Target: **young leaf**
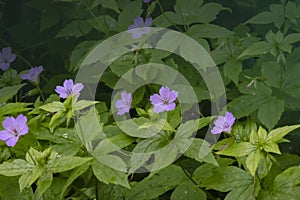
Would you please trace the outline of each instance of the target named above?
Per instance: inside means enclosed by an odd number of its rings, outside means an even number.
[[[252,152],[256,150],[257,148],[256,146],[248,142],[242,142],[240,143],[235,143],[224,150],[216,152],[216,154],[230,156],[239,157],[248,155]]]
[[[58,101],[55,101],[44,105],[40,107],[39,108],[46,111],[50,112],[54,112],[63,111],[64,109],[64,104]]]
[[[280,140],[286,135],[290,132],[300,127],[300,125],[295,125],[291,126],[286,126],[275,129],[270,132],[267,136],[266,140],[265,140],[267,143],[270,142],[276,143],[277,142]]]
[[[247,156],[246,161],[246,165],[252,176],[255,176],[255,173],[261,160],[263,157],[264,156],[262,152],[259,151],[261,150],[257,150],[253,151]]]

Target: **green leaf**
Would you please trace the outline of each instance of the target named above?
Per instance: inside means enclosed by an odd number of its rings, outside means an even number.
[[[269,24],[274,22],[274,18],[271,12],[267,11],[263,12],[262,12],[253,17],[246,22],[246,23],[255,24]]]
[[[239,75],[242,70],[242,66],[241,62],[238,61],[234,59],[231,59],[227,61],[224,66],[224,75],[230,79],[236,84],[238,84],[239,76]]]
[[[73,157],[69,156],[65,156],[63,157],[59,157],[49,162],[49,160],[46,166],[47,170],[49,170],[53,173],[58,173],[70,170],[82,165],[87,162],[93,159],[91,158]]]
[[[0,89],[0,103],[6,102],[10,99],[15,95],[17,94],[20,89],[26,85],[25,83],[23,84],[21,84],[12,86],[8,86]]]
[[[293,33],[288,35],[284,38],[284,42],[286,42],[290,44],[296,43],[300,41],[300,33]]]
[[[24,160],[20,159],[16,159],[11,162],[5,162],[0,165],[0,173],[1,175],[10,176],[18,176],[28,172],[32,171],[34,166],[33,165],[29,163]]]
[[[226,167],[220,167],[215,169],[217,170],[213,170],[213,175],[207,178],[202,182],[200,186],[205,188],[208,189],[212,189],[217,190],[223,192],[227,192],[236,188],[239,187],[247,186],[253,183],[253,178],[243,170],[237,167],[232,166],[228,166]]]
[[[211,153],[211,151],[210,144],[204,140],[202,139],[195,138],[190,146],[184,153],[184,155],[188,157],[196,160],[200,162],[203,162],[206,156]]]
[[[174,140],[187,139],[191,138],[193,134],[195,134],[198,129],[200,121],[198,120],[190,120],[182,124],[178,127],[177,132],[174,138]]]
[[[300,127],[300,125],[294,125],[292,126],[286,126],[278,128],[273,130],[268,134],[266,140],[265,140],[268,144],[268,142],[272,142],[274,143],[279,141],[280,140],[286,135],[290,132]]]
[[[285,106],[285,105],[284,101],[275,97],[269,97],[266,103],[261,106],[260,107],[258,111],[258,117],[261,122],[270,130],[276,125],[280,118],[284,110]],[[272,116],[270,116],[270,113],[272,113]]]
[[[29,187],[43,174],[43,168],[39,167],[41,166],[38,166],[38,165],[34,167],[33,170],[23,174],[19,179],[19,183],[20,191],[23,191],[24,188]]]
[[[196,39],[197,41],[197,38],[226,38],[232,35],[233,33],[227,29],[218,25],[210,24],[196,24],[198,25],[194,25],[189,29],[188,30],[187,34]]]
[[[101,0],[101,4],[104,8],[111,9],[117,12],[118,13],[120,13],[116,0]]]
[[[197,186],[192,182],[189,180],[187,180],[180,184],[174,191],[171,196],[171,200],[206,200],[206,193],[204,192]]]
[[[37,182],[37,188],[35,192],[35,198],[40,199],[42,198],[42,196],[48,188],[49,188],[52,183],[53,177],[51,172],[43,172],[43,173],[40,177]]]
[[[91,31],[93,27],[89,24],[87,20],[75,20],[65,26],[56,36],[56,38],[63,37],[73,37],[77,38],[85,35]]]
[[[229,156],[239,157],[248,155],[252,152],[256,150],[257,148],[256,146],[248,142],[242,142],[238,143],[235,143],[224,150],[216,152],[216,154],[224,155]]]
[[[279,154],[281,154],[280,149],[279,151],[279,147],[277,143],[273,143],[267,142],[269,143],[264,143],[263,145],[263,149],[267,152]]]
[[[300,180],[300,166],[297,166],[289,168],[277,176],[274,181],[273,192],[273,199],[277,198],[278,199],[297,199],[300,195],[300,186],[299,188]]]
[[[98,180],[107,184],[112,184],[110,183],[117,185],[121,185],[127,188],[130,188],[130,184],[129,186],[127,175],[124,173],[111,168],[107,166],[96,160],[93,160],[92,165],[92,169],[94,174],[97,178]]]
[[[66,108],[64,108],[64,104],[58,101],[54,101],[54,102],[49,103],[39,107],[40,109],[50,112],[55,112],[62,111]]]
[[[261,160],[264,156],[262,152],[259,151],[261,150],[255,150],[257,151],[253,151],[247,156],[246,161],[246,165],[252,176],[255,176],[255,173]]]
[[[83,100],[79,100],[81,101],[77,101],[73,106],[73,110],[75,111],[79,111],[85,108],[89,107],[98,103],[99,103],[99,101],[95,101]]]
[[[31,200],[33,199],[33,195],[32,190],[31,188],[26,189],[21,192],[20,193],[18,181],[18,177],[14,177],[0,176],[0,199],[10,200],[14,200],[18,199],[23,200]]]
[[[64,195],[69,186],[80,176],[86,172],[89,168],[90,167],[90,163],[85,163],[87,164],[84,164],[80,166],[73,170],[71,174],[69,175],[67,180],[63,185],[61,192],[60,199],[64,199]]]
[[[142,12],[141,5],[142,2],[140,1],[133,1],[135,2],[130,2],[124,9],[120,14],[118,17],[118,23],[119,31],[122,31],[127,30],[128,26],[132,24],[136,16],[140,16]]]
[[[154,199],[168,191],[175,188],[177,186],[187,179],[186,175],[180,167],[175,165],[171,165],[157,172],[151,176],[149,176],[136,184],[132,189],[128,195],[128,199],[131,200],[152,199]]]
[[[272,45],[264,41],[260,41],[253,44],[241,53],[238,57],[238,59],[244,59],[248,57],[254,57],[256,56],[265,54],[269,52],[273,47]]]
[[[1,106],[0,107],[0,116],[10,115],[12,114],[24,112],[29,110],[31,109],[26,107],[32,104],[30,103],[8,103],[6,104],[5,104]]]

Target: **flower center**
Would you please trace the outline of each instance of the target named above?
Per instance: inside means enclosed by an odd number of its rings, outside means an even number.
[[[18,136],[18,131],[15,129],[13,129],[13,134],[14,136]]]

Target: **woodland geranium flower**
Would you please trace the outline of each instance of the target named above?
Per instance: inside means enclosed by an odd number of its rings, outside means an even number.
[[[15,146],[20,136],[23,135],[27,134],[29,129],[27,123],[27,117],[21,114],[16,117],[18,118],[10,117],[6,117],[4,121],[2,123],[4,130],[0,131],[0,140],[2,140],[6,141],[6,145],[9,146]]]
[[[43,71],[43,67],[41,66],[37,67],[35,67],[30,69],[27,74],[22,74],[21,79],[24,80],[28,80],[32,81],[36,83],[38,82],[38,78],[39,74]]]
[[[171,91],[167,86],[160,87],[159,94],[155,94],[151,96],[150,97],[151,104],[154,106],[154,112],[158,113],[164,111],[164,110],[169,111],[174,110],[176,105],[174,102],[178,96],[178,92],[174,90]]]
[[[68,96],[73,95],[71,96],[75,95],[79,96],[80,94],[80,92],[83,88],[84,87],[82,83],[76,83],[75,86],[72,79],[68,79],[70,80],[65,80],[63,84],[63,88],[62,86],[56,86],[55,92],[56,91],[58,93],[61,98],[66,99]]]
[[[235,118],[232,113],[228,112],[226,112],[225,116],[219,116],[214,123],[215,125],[211,131],[212,134],[221,134],[223,132],[230,132],[231,130],[231,128],[235,121]]]
[[[5,71],[9,68],[10,64],[11,63],[16,59],[16,55],[14,53],[13,54],[11,49],[10,47],[6,47],[2,49],[2,52],[0,52],[0,68],[4,71]]]
[[[148,3],[152,0],[143,0],[144,3]]]
[[[133,38],[136,39],[140,38],[143,34],[149,34],[150,32],[150,27],[152,23],[152,18],[146,18],[145,21],[145,23],[142,17],[139,16],[134,19],[134,23],[128,27],[128,32],[131,33]]]
[[[121,93],[121,99],[117,100],[115,104],[115,106],[118,110],[117,114],[120,115],[122,115],[129,112],[131,106],[132,100],[132,94],[130,93],[128,93],[124,91],[124,92]]]

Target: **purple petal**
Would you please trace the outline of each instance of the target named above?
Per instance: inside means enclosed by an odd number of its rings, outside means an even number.
[[[178,92],[173,90],[172,90],[169,95],[169,101],[171,102],[175,101],[178,96]]]
[[[0,140],[6,140],[14,136],[12,134],[6,130],[2,130],[1,132],[0,130]]]
[[[155,113],[159,113],[165,110],[165,107],[162,105],[157,104],[155,105],[154,106],[154,111]]]
[[[176,105],[176,104],[172,102],[173,103],[171,103],[167,105],[165,105],[165,110],[170,111],[175,109]]]
[[[6,145],[11,147],[15,146],[19,138],[15,136],[12,137],[6,140]]]
[[[13,62],[16,58],[16,55],[12,53],[12,51],[10,47],[6,47],[2,49],[2,52],[3,58],[4,56],[9,63]]]
[[[159,104],[163,103],[161,101],[161,96],[157,95],[159,94],[155,94],[151,96],[150,95],[150,100],[152,105]]]
[[[27,134],[29,129],[26,123],[27,123],[27,119],[26,116],[25,116],[21,114],[16,118],[16,124],[18,132],[19,135],[23,135]]]
[[[153,21],[152,18],[146,18],[145,20],[144,27],[150,27]],[[150,30],[150,29],[149,28],[149,30]]]
[[[0,68],[4,71],[5,71],[9,68],[10,64],[11,63],[6,63],[2,62],[1,64],[0,62]]]
[[[117,100],[115,104],[115,107],[119,109],[122,108],[126,107],[129,105],[125,105],[123,100]]]
[[[16,127],[16,121],[14,117],[6,117],[4,121],[2,123],[3,128],[7,130],[8,131],[13,132],[13,131]]]
[[[73,80],[71,79],[67,80],[65,80],[63,84],[64,88],[67,90],[68,90],[72,91],[74,84],[73,85]]]
[[[132,38],[136,39],[140,39],[138,38],[142,37],[143,33],[136,30],[134,30],[136,31],[132,33]]]
[[[212,134],[219,134],[223,132],[223,129],[219,128],[221,127],[215,126],[211,131]]]
[[[120,108],[117,113],[118,115],[122,115],[129,112],[130,108],[128,107],[123,107],[125,108]]]
[[[78,83],[74,85],[72,90],[73,94],[79,94],[80,92],[84,87],[82,83]]]
[[[131,33],[132,33],[133,30],[131,29],[135,29],[138,28],[136,25],[132,24],[133,25],[128,26],[128,32]]]
[[[143,0],[144,3],[148,3],[152,0]]]
[[[122,100],[126,102],[131,102],[132,100],[132,94],[131,93],[123,92],[122,91],[121,96]]]
[[[56,91],[59,95],[60,97],[64,99],[68,97],[67,91],[64,87],[60,86],[56,86],[55,92]]]
[[[134,21],[134,25],[138,27],[143,27],[144,23],[144,21],[142,17],[139,16],[135,18]]]
[[[232,113],[228,112],[226,112],[225,116],[225,120],[227,124],[231,127],[234,123],[235,122],[235,118]]]
[[[170,93],[170,89],[166,86],[164,86],[160,88],[159,93],[162,97],[167,97],[168,98]]]
[[[22,74],[21,77],[22,80],[29,80],[31,77],[30,78],[29,74]]]
[[[214,123],[216,126],[223,127],[223,126],[225,122],[225,117],[223,116],[219,116],[215,122]]]

